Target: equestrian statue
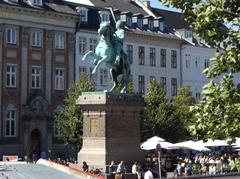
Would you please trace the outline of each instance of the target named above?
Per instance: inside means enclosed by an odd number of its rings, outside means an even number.
[[[96,47],[95,52],[91,51],[87,52],[83,57],[82,59],[83,61],[90,58],[91,57],[95,66],[91,74],[95,74],[100,64],[105,63],[105,65],[109,68],[113,81],[113,85],[110,90],[111,91],[115,90],[119,85],[121,90],[120,93],[126,93],[128,82],[130,75],[130,64],[129,59],[127,55],[124,51],[123,48],[124,32],[123,28],[123,24],[120,20],[116,22],[116,30],[115,32],[109,22],[102,22],[98,31],[100,38],[98,45]],[[118,77],[121,75],[120,81],[118,81]]]

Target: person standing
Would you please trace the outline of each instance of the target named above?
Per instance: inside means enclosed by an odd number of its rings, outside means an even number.
[[[137,162],[135,162],[132,167],[132,173],[137,175],[138,179],[142,178],[141,177],[140,167]]]
[[[148,172],[147,170],[144,175],[144,179],[153,179],[153,175],[151,169],[152,168],[148,168]]]
[[[84,172],[88,172],[89,168],[86,162],[84,161],[83,160],[83,164],[82,168]]]

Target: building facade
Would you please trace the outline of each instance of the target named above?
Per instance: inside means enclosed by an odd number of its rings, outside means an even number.
[[[74,10],[65,5],[62,1],[51,1],[45,0],[35,1],[31,0],[27,1],[17,0],[1,0],[0,3],[0,101],[0,155],[11,154],[17,154],[21,156],[27,155],[30,156],[34,153],[38,153],[42,152],[56,154],[64,150],[62,143],[57,139],[58,134],[54,127],[55,120],[53,114],[60,110],[67,90],[74,80],[74,51],[75,37],[74,39],[75,26],[78,18]]]
[[[166,88],[167,93],[170,98],[177,94],[177,90],[180,85],[180,47],[182,40],[171,32],[172,31],[165,26],[162,17],[154,17],[150,10],[146,10],[146,7],[138,1],[117,1],[110,0],[106,1],[92,1],[94,6],[101,6],[99,10],[94,12],[91,8],[85,4],[75,4],[76,7],[82,11],[79,11],[81,17],[86,17],[80,22],[80,27],[76,34],[76,64],[75,72],[76,80],[78,80],[82,73],[86,73],[90,74],[94,66],[91,61],[80,61],[85,53],[90,50],[94,50],[98,42],[98,37],[97,30],[101,22],[108,21],[114,24],[114,21],[121,20],[125,26],[125,33],[124,50],[128,55],[131,65],[131,70],[132,78],[135,89],[135,91],[141,94],[146,94],[147,88],[151,80],[156,80]],[[96,88],[97,90],[110,89],[111,85],[110,74],[107,67],[103,64],[102,64],[96,74],[91,77],[95,80]],[[103,7],[113,7],[110,11]]]

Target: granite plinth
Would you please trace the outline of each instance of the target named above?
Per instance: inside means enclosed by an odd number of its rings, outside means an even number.
[[[127,164],[131,164],[136,161],[143,161],[144,156],[140,148],[140,113],[144,106],[144,102],[142,97],[138,95],[121,94],[105,92],[88,92],[82,94],[77,101],[77,103],[83,111],[83,144],[82,148],[78,154],[78,161],[81,165],[84,160],[91,166],[105,169],[105,166],[110,164],[112,160],[116,163],[120,162],[122,159]]]

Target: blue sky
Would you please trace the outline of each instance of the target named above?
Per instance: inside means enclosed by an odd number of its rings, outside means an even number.
[[[159,0],[150,0],[152,8],[153,7],[155,7],[168,10],[180,12],[180,10],[173,8],[168,8],[163,5]]]

